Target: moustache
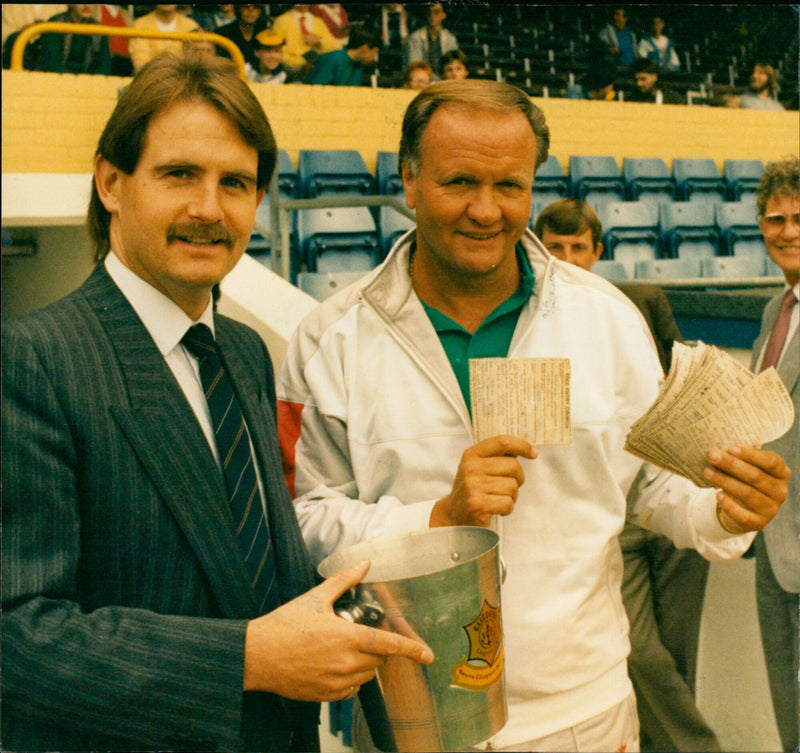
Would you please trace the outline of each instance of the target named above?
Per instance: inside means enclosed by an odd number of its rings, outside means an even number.
[[[204,244],[221,243],[229,248],[233,246],[235,241],[233,233],[222,226],[199,223],[178,223],[170,226],[167,231],[167,241],[172,242],[178,239],[197,244]]]

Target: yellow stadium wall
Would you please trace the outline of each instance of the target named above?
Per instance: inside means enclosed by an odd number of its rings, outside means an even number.
[[[623,157],[662,157],[669,166],[675,157],[713,158],[722,170],[723,161],[730,158],[772,160],[797,152],[800,123],[797,112],[766,112],[695,106],[657,106],[631,103],[578,101],[563,99],[536,99],[544,111],[551,131],[551,153],[557,156],[566,170],[569,155],[590,154],[613,155],[621,165]],[[27,72],[4,71],[2,79],[3,113],[2,144],[2,171],[8,173],[83,173],[91,171],[92,157],[101,130],[114,105],[120,89],[129,79]],[[253,89],[267,113],[279,143],[296,163],[300,148],[359,150],[370,170],[374,170],[377,151],[397,151],[402,115],[413,93],[404,90],[252,84]]]

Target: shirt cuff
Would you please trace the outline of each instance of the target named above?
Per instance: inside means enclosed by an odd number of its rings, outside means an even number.
[[[695,530],[701,539],[711,545],[722,544],[726,554],[733,554],[740,549],[739,554],[746,552],[757,532],[749,532],[742,534],[731,534],[722,527],[717,517],[716,510],[717,506],[716,489],[709,489],[699,493],[693,501],[691,517]]]

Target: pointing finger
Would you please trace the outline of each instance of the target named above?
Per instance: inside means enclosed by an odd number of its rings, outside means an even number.
[[[432,650],[423,642],[405,637],[389,631],[364,626],[364,631],[370,631],[364,635],[367,642],[366,652],[384,656],[402,656],[424,664],[430,664],[434,658]]]

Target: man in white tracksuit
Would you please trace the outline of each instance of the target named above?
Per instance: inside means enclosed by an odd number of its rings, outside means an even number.
[[[534,170],[547,157],[549,134],[542,114],[522,91],[496,82],[469,80],[431,85],[413,100],[404,119],[400,155],[407,205],[416,210],[417,227],[402,238],[380,267],[312,312],[294,333],[278,384],[279,420],[285,467],[304,537],[316,562],[335,550],[366,539],[443,525],[495,525],[507,571],[502,597],[509,721],[484,747],[524,750],[637,750],[638,736],[635,701],[626,669],[628,627],[620,593],[622,559],[617,538],[627,517],[713,559],[737,558],[776,512],[786,495],[788,468],[777,454],[751,448],[712,448],[706,474],[717,489],[702,490],[623,451],[626,432],[656,398],[662,371],[646,323],[627,298],[597,276],[554,259],[527,228]],[[520,438],[501,436],[475,443],[469,415],[468,359],[481,356],[569,358],[573,444],[535,448]],[[358,747],[360,724],[353,732]]]

